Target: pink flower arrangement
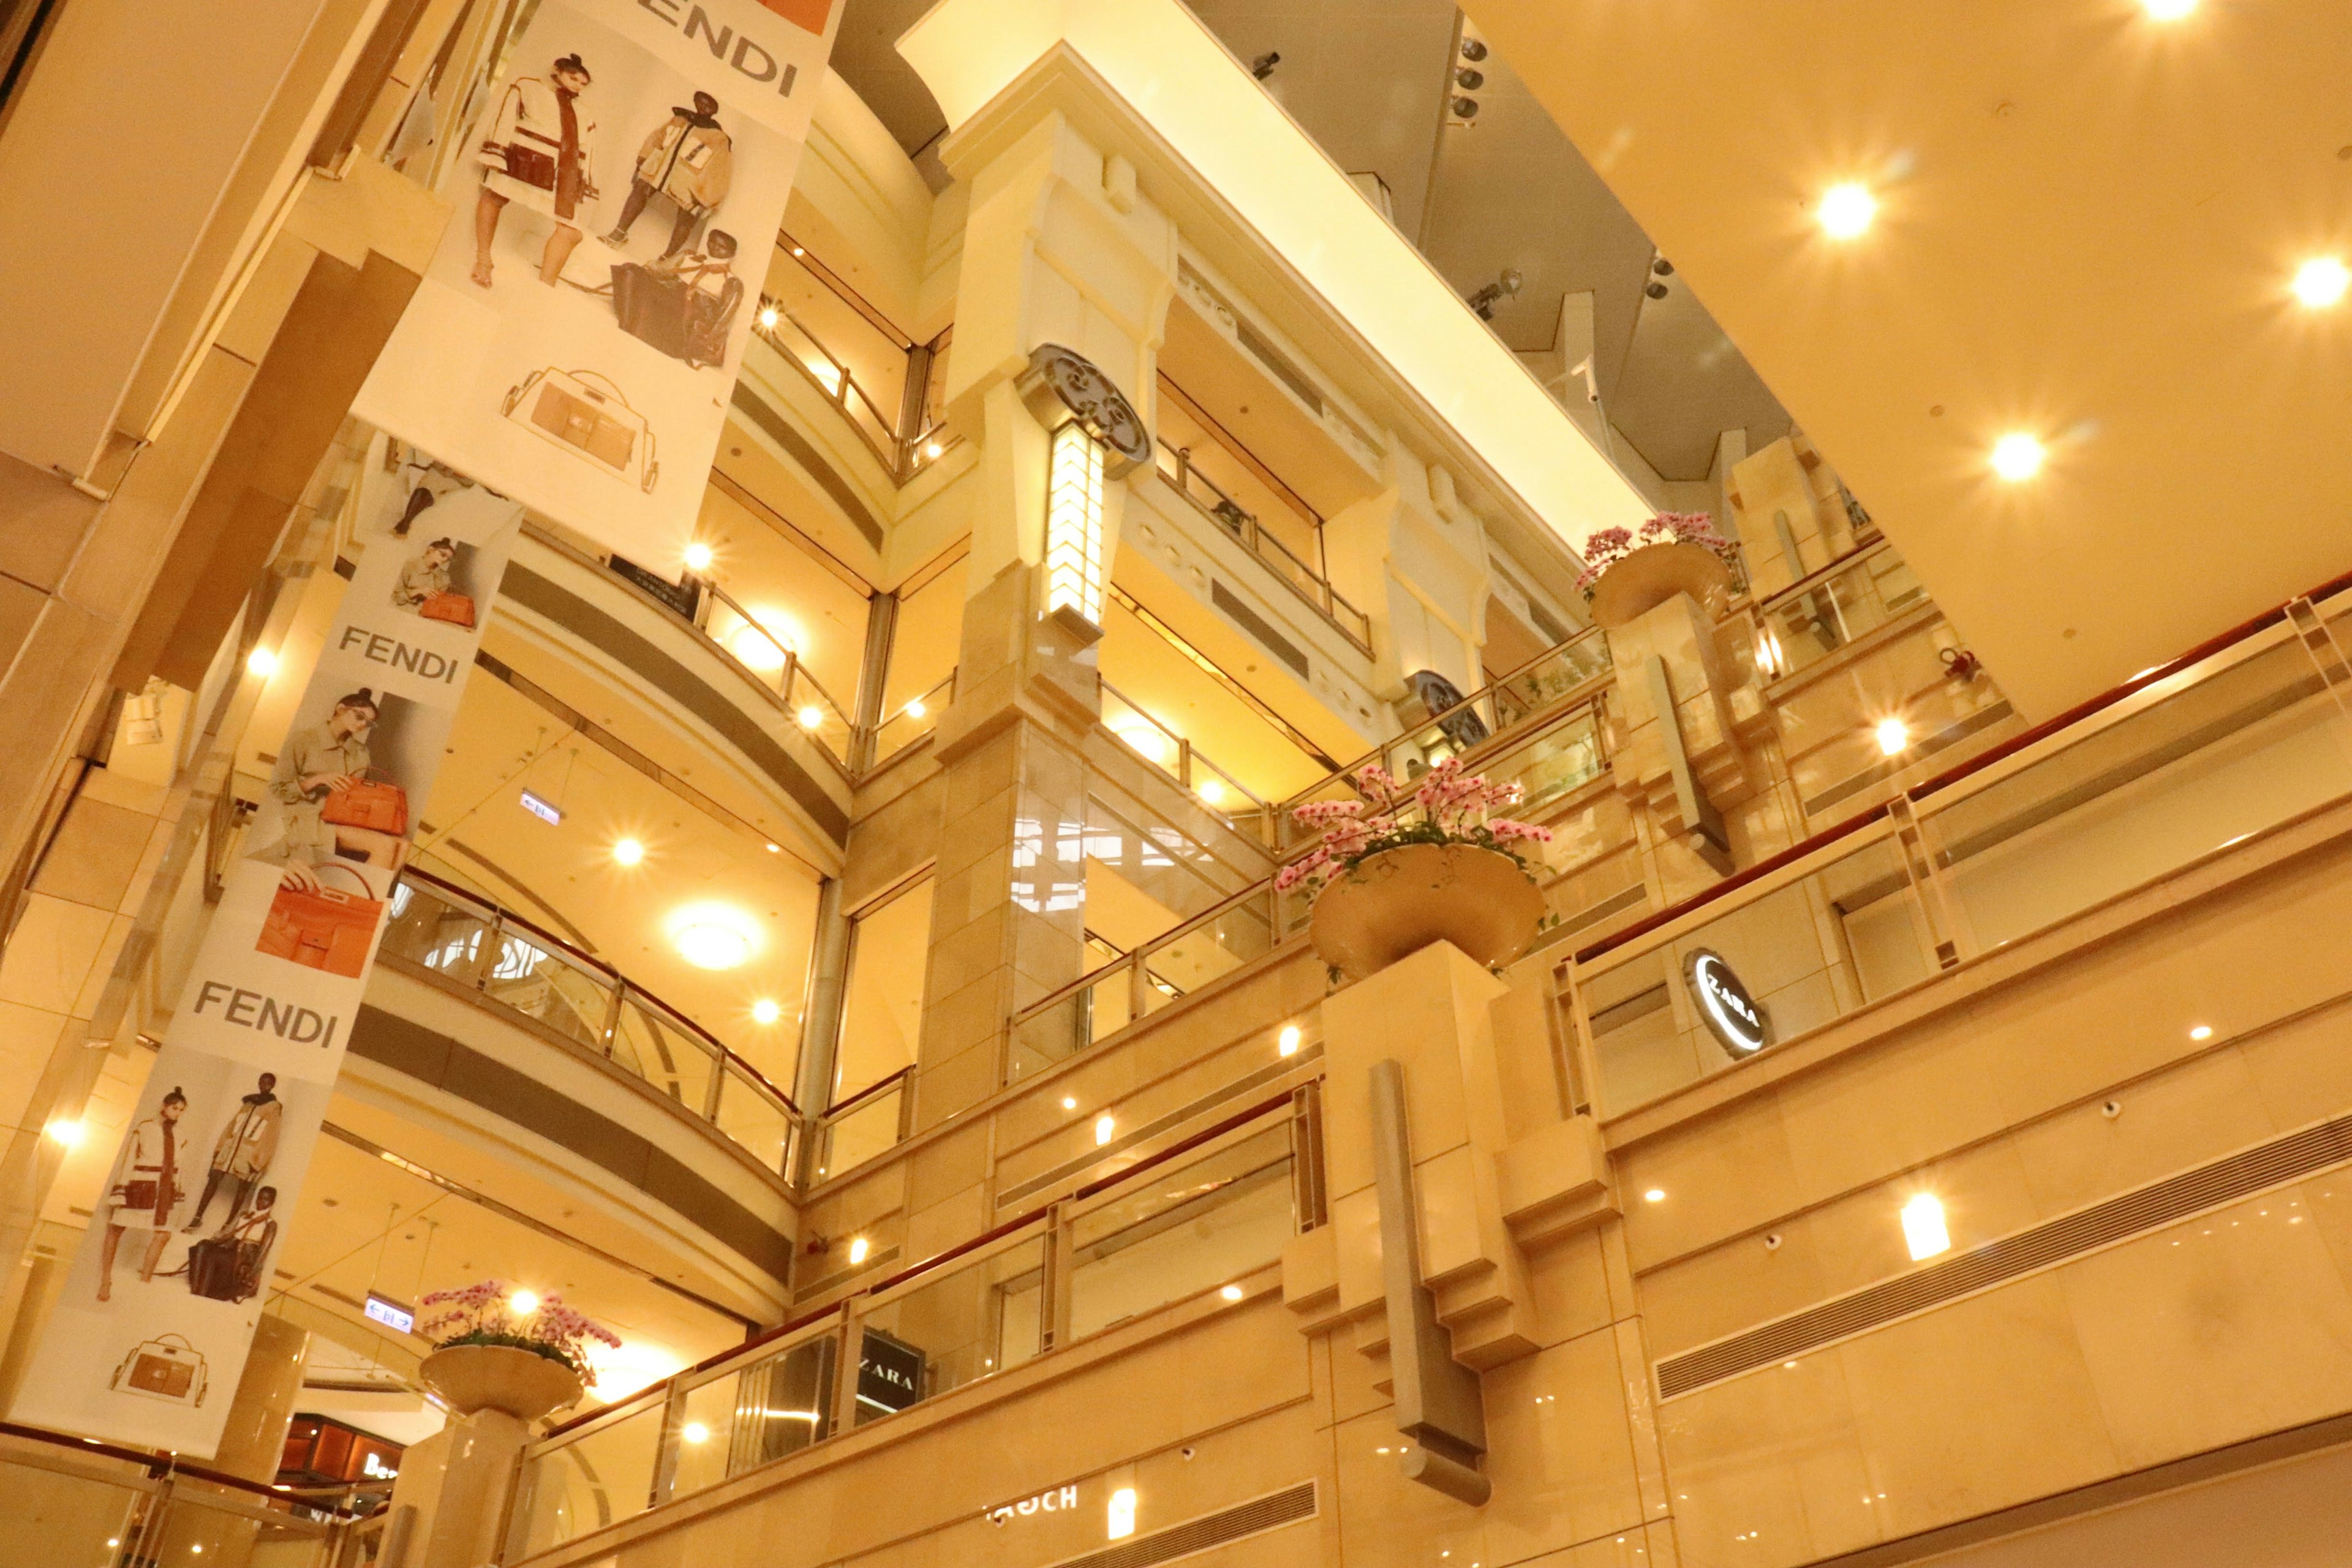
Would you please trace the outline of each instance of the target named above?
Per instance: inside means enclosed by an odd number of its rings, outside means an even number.
[[[615,1349],[623,1343],[619,1336],[565,1304],[558,1294],[540,1296],[532,1312],[519,1315],[513,1309],[511,1289],[500,1280],[486,1279],[463,1288],[427,1294],[421,1302],[425,1307],[446,1306],[448,1310],[422,1322],[418,1331],[425,1336],[446,1335],[435,1341],[441,1349],[462,1345],[502,1345],[529,1351],[569,1366],[586,1379],[592,1375],[584,1348],[591,1340]]]
[[[1553,837],[1549,828],[1491,815],[1496,810],[1517,805],[1523,792],[1519,784],[1491,784],[1482,775],[1464,775],[1459,758],[1448,758],[1430,769],[1411,788],[1409,804],[1419,810],[1415,821],[1401,821],[1402,804],[1369,816],[1366,800],[1317,802],[1296,808],[1292,816],[1300,826],[1321,830],[1321,839],[1304,856],[1284,867],[1274,880],[1277,893],[1303,889],[1310,899],[1318,895],[1328,883],[1372,854],[1410,844],[1467,844],[1506,854],[1526,868],[1526,858],[1515,846],[1549,844]],[[1374,763],[1354,774],[1355,785],[1367,799],[1392,802],[1406,792],[1406,784]]]
[[[1647,520],[1636,531],[1616,526],[1597,531],[1587,538],[1583,554],[1587,565],[1575,584],[1589,598],[1605,571],[1637,550],[1658,544],[1687,543],[1704,547],[1729,563],[1737,558],[1737,547],[1717,531],[1709,514],[1662,512]]]

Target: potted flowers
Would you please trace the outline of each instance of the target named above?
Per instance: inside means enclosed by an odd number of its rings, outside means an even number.
[[[1583,552],[1586,566],[1576,584],[1590,604],[1594,624],[1610,628],[1624,626],[1680,593],[1687,593],[1712,615],[1721,612],[1732,587],[1730,566],[1737,548],[1717,531],[1707,514],[1665,512],[1652,517],[1636,530],[1614,527],[1598,531],[1588,538]]]
[[[1447,941],[1483,965],[1499,965],[1524,952],[1543,921],[1545,902],[1520,847],[1550,841],[1549,829],[1490,815],[1519,799],[1518,784],[1491,784],[1482,776],[1462,776],[1459,759],[1447,759],[1423,775],[1411,795],[1419,816],[1406,823],[1393,811],[1368,816],[1362,801],[1320,802],[1298,807],[1293,815],[1301,825],[1324,830],[1315,849],[1277,874],[1276,891],[1302,889],[1314,900],[1310,933],[1317,950],[1332,968],[1359,979],[1438,941]],[[1375,764],[1357,774],[1357,785],[1367,796],[1388,801],[1402,792],[1401,782]]]
[[[437,1339],[437,1348],[420,1364],[421,1376],[442,1402],[461,1415],[494,1409],[528,1422],[576,1403],[582,1397],[589,1370],[583,1348],[590,1339],[617,1348],[620,1338],[551,1296],[542,1297],[486,1279],[463,1289],[428,1293],[423,1304],[448,1309],[422,1325],[421,1332]]]

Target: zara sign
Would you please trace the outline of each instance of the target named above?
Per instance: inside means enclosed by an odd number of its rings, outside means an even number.
[[[1703,1020],[1723,1048],[1735,1059],[1746,1058],[1772,1042],[1769,1018],[1763,1006],[1753,999],[1725,960],[1712,950],[1696,949],[1687,953],[1685,963],[1686,983]]]

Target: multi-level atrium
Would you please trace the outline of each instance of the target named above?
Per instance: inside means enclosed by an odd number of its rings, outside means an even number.
[[[0,0],[0,1562],[77,1568],[1748,1568],[2332,1563],[2352,1534],[2352,15],[2214,0],[1478,2],[1036,0]]]

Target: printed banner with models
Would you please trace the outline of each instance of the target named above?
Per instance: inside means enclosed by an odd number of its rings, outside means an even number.
[[[838,20],[832,0],[542,0],[510,52],[503,79],[483,100],[444,191],[456,208],[435,259],[356,403],[354,413],[632,559],[667,572],[682,568]]]
[[[271,773],[243,856],[226,869],[222,895],[48,1325],[10,1413],[15,1420],[203,1458],[214,1453],[264,1304],[285,1217],[293,1212],[385,921],[406,899],[396,880],[446,742],[483,625],[521,521],[520,505],[421,457],[374,480],[363,496],[364,549]]]

